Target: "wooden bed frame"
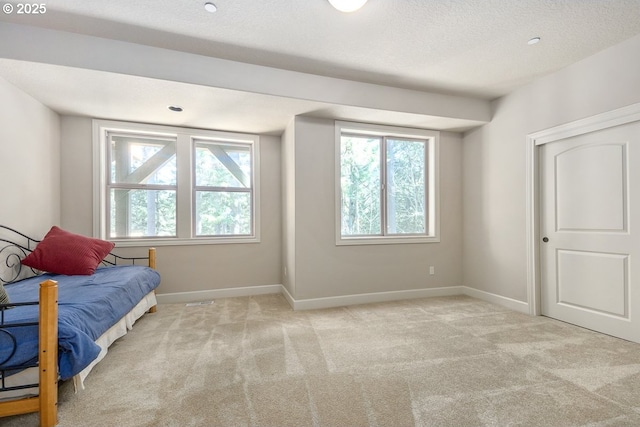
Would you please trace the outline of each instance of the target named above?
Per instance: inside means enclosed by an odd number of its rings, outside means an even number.
[[[38,358],[39,376],[39,396],[0,402],[0,417],[39,412],[40,422],[40,427],[54,427],[57,423],[58,371],[58,293],[57,282],[53,280],[47,280],[40,283],[39,298],[39,354]],[[156,269],[156,248],[149,248],[148,259],[148,267]],[[149,309],[149,313],[155,313],[158,307],[154,306]],[[120,259],[132,259],[115,256]]]

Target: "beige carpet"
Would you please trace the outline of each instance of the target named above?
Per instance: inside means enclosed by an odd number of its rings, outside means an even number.
[[[160,305],[158,313],[144,316],[129,334],[114,344],[107,357],[86,380],[87,390],[74,396],[71,383],[61,385],[59,416],[61,426],[490,426],[640,426],[640,346],[545,318],[533,318],[467,297],[423,299],[322,310],[293,312],[280,294],[255,297],[222,299],[209,306]],[[37,426],[36,415],[0,419],[2,426]]]

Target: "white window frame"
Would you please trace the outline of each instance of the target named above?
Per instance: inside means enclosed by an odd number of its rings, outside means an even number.
[[[195,206],[196,194],[199,192],[222,193],[226,192],[247,193],[250,195],[250,199],[251,211],[254,211],[253,201],[254,187],[253,173],[248,180],[248,187],[242,187],[228,186],[218,187],[210,185],[197,185],[197,172],[195,163],[197,144],[208,144],[222,146],[234,146],[240,148],[248,148],[251,159],[251,170],[254,170],[254,143],[241,141],[217,138],[213,139],[209,138],[205,139],[200,136],[198,137],[192,137],[192,146],[193,160],[192,167],[193,181],[194,185],[192,187],[193,194],[192,196],[194,201],[192,206],[193,228],[193,235],[199,238],[211,237],[218,238],[222,236],[197,235],[195,213],[196,215],[196,204]],[[230,235],[227,237],[247,237],[247,235]],[[251,229],[255,228],[252,223]]]
[[[110,170],[107,166],[108,132],[137,133],[152,137],[169,138],[176,138],[177,183],[176,204],[176,237],[133,237],[110,239],[120,247],[179,245],[260,243],[260,139],[258,135],[206,130],[93,119],[93,233],[95,237],[103,239],[107,238],[107,184],[107,174]],[[195,236],[194,207],[194,150],[196,140],[204,140],[224,142],[235,144],[248,144],[252,147],[253,163],[251,180],[252,190],[252,231],[251,235],[215,236]]]
[[[335,121],[335,233],[336,245],[400,244],[409,243],[435,243],[440,242],[439,151],[440,132],[429,130],[339,121]],[[423,234],[401,235],[342,236],[342,199],[341,176],[341,138],[343,134],[369,135],[379,137],[391,137],[426,140],[426,192],[427,210],[426,214],[427,231]],[[386,209],[385,205],[385,190],[381,188],[382,209]],[[387,167],[381,163],[381,168]],[[382,224],[383,228],[387,224]]]

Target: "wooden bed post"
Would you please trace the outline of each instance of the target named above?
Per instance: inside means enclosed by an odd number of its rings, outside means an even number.
[[[58,353],[58,292],[57,281],[47,280],[40,283],[39,318],[39,354],[38,358],[39,378],[39,395],[35,397],[0,402],[0,412],[5,416],[24,414],[39,411],[40,427],[54,427],[57,423],[58,371],[57,357]]]
[[[156,269],[156,248],[152,248],[149,248],[149,264],[148,266],[153,269]]]
[[[57,367],[58,345],[58,292],[57,281],[47,280],[40,284],[40,314],[39,329],[40,337],[39,360],[39,376],[40,426],[45,427],[55,426],[57,422],[58,373]]]
[[[155,270],[156,268],[156,248],[151,247],[153,248],[149,248],[149,267]],[[149,309],[149,313],[155,313],[157,310],[157,306],[154,305],[154,306]],[[154,292],[155,294],[155,289]]]

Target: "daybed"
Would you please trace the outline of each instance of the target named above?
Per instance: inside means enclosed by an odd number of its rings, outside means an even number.
[[[84,380],[90,371],[105,355],[110,344],[126,333],[137,319],[147,312],[155,312],[156,302],[154,291],[160,283],[160,276],[155,270],[155,249],[151,248],[147,257],[121,257],[111,253],[112,243],[78,235],[53,227],[41,241],[29,237],[8,227],[0,226],[0,303],[5,293],[10,301],[0,304],[0,417],[39,411],[41,426],[54,426],[57,422],[57,380],[73,379],[76,389],[82,389]]]

